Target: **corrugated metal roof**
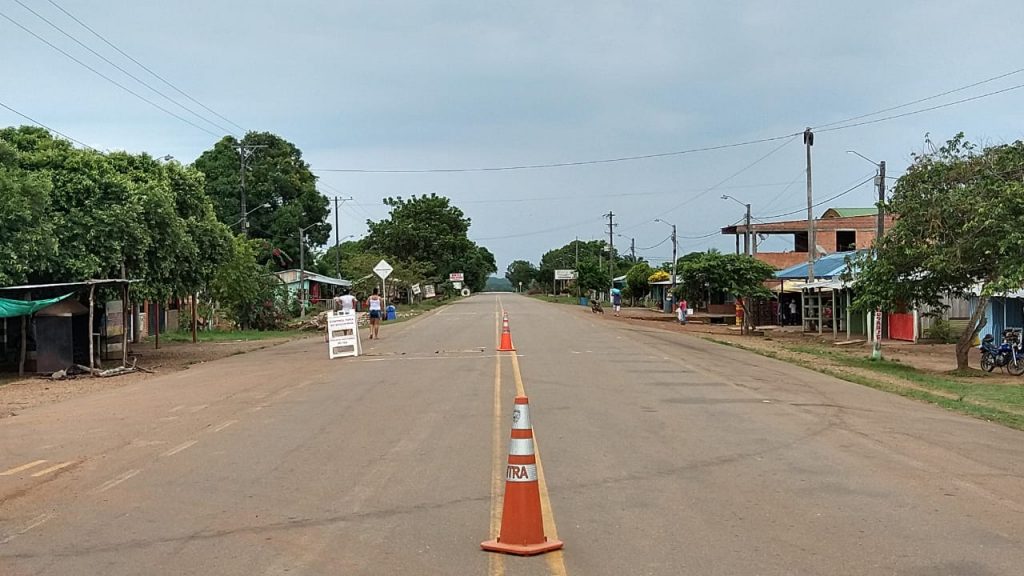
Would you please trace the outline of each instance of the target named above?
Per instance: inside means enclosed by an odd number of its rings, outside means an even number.
[[[814,263],[814,274],[816,279],[824,279],[836,277],[841,274],[847,269],[846,258],[855,256],[858,252],[856,251],[838,252],[827,255],[817,259]],[[808,275],[808,264],[805,262],[782,270],[776,273],[776,278],[789,279],[806,279]]]
[[[868,207],[866,208],[830,208],[823,214],[822,218],[835,217],[852,217],[877,215],[877,207]],[[835,216],[831,216],[830,212],[834,212]]]

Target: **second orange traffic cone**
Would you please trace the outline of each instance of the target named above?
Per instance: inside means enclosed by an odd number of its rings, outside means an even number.
[[[500,342],[497,351],[515,351],[512,341],[509,326],[508,315],[506,311],[503,317],[503,322]]]
[[[496,539],[482,542],[481,547],[485,550],[527,556],[535,555],[563,548],[563,541],[545,538],[532,427],[530,419],[528,399],[524,396],[516,396],[506,476],[506,484],[500,533]]]

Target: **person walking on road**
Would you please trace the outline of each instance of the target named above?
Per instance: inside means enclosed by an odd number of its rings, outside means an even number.
[[[612,289],[611,294],[611,298],[613,306],[614,314],[615,316],[619,316],[621,305],[621,292],[617,289]]]
[[[340,310],[344,313],[351,313],[355,311],[356,302],[356,298],[350,294],[349,290],[345,289],[342,296],[337,298]]]
[[[681,325],[686,325],[687,321],[688,304],[685,298],[680,301],[679,306],[677,312],[677,316],[678,320]]]
[[[375,287],[371,295],[368,300],[370,329],[370,339],[379,338],[379,327],[382,316],[382,299],[379,293],[379,288]]]

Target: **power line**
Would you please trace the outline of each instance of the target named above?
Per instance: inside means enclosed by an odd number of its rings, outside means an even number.
[[[853,191],[867,183],[872,181],[876,177],[873,174],[857,184],[840,193],[812,205],[812,208],[820,206],[845,195]],[[808,209],[805,207],[794,211],[770,216],[761,216],[762,219],[772,219],[802,213]]]
[[[40,127],[44,128],[50,132],[91,150],[98,152],[95,148],[46,125],[0,101],[0,106]]]
[[[715,184],[688,198],[682,202],[670,208],[659,213],[659,216],[663,216],[680,208],[711,192],[735,177],[752,168],[756,165],[777,152],[791,142],[795,140],[797,135],[793,135],[781,144],[742,168]],[[650,218],[633,226],[624,228],[623,231],[634,229],[652,222],[654,218]]]
[[[854,121],[888,112],[941,97],[975,87],[1019,73],[1024,72],[1024,68],[1021,68],[1008,72],[970,84],[895,106],[879,110],[871,113],[859,115],[842,120],[820,125],[812,129],[815,131],[821,131],[825,128]]]
[[[652,249],[659,247],[667,242],[671,239],[671,235],[670,235],[665,238],[665,239],[658,243],[654,245],[649,247],[637,248],[637,250],[644,251]]]
[[[52,0],[48,0],[48,2],[123,56],[128,59],[153,76],[186,98],[219,118],[245,132],[245,128],[222,115],[204,104],[173,84],[136,59],[125,52],[102,35]]]
[[[504,171],[568,167],[630,161],[674,156],[739,147],[785,139],[801,135],[803,131],[795,133],[713,146],[699,147],[671,152],[572,162],[468,168],[398,169],[346,169],[314,168],[313,171],[324,172],[370,173],[446,173]],[[813,130],[823,132],[840,130],[868,124],[877,123],[948,107],[988,97],[1024,87],[1023,84],[944,104],[863,122],[848,124],[850,122],[920,103],[974,87],[1023,72],[1021,68],[964,86],[880,110],[821,125]]]
[[[108,64],[155,93],[161,96],[170,102],[199,119],[227,133],[231,133],[231,130],[219,125],[178,102],[167,95],[123,68],[81,41],[73,35],[34,10],[20,0],[13,0],[18,4],[44,22],[77,44]]]
[[[826,132],[846,129],[871,124],[878,123],[890,120],[918,114],[964,103],[1019,89],[1024,87],[1024,83],[1014,86],[966,98],[943,104],[899,114],[871,120],[827,128],[821,130],[818,132]]]
[[[574,226],[577,226],[593,222],[596,218],[592,217],[575,223],[566,224],[556,227],[547,229],[523,233],[500,236],[488,237],[479,237],[475,239],[479,241],[504,239],[525,237],[561,231]],[[600,218],[603,220],[603,216]]]
[[[686,149],[678,151],[593,160],[570,162],[489,167],[459,168],[407,169],[349,169],[313,168],[313,172],[371,173],[452,173],[505,171],[552,168],[613,163],[674,156],[739,147],[791,138],[803,133],[798,133],[720,145]]]
[[[16,26],[70,59],[111,83],[132,95],[169,115],[174,117],[206,133],[218,138],[222,135],[213,132],[166,108],[141,95],[106,75],[50,42],[16,21],[1,11],[0,16],[7,20]]]

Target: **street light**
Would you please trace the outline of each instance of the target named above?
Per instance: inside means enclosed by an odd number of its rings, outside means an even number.
[[[743,202],[730,195],[724,194],[721,197],[722,200],[729,199],[745,207],[746,211],[745,216],[744,251],[745,255],[752,255],[756,250],[753,249],[753,238],[751,232],[751,204]]]
[[[300,270],[299,274],[300,286],[299,290],[300,296],[300,319],[305,317],[306,296],[305,283],[304,254],[304,232],[320,223],[315,223],[305,227],[299,227],[299,234],[300,260]]]
[[[876,228],[876,247],[881,240],[884,233],[885,186],[886,172],[886,163],[883,161],[876,163],[859,152],[852,150],[848,150],[845,152],[854,154],[869,162],[876,167],[877,171],[876,181],[878,190],[878,206]],[[882,360],[881,343],[881,307],[875,309],[874,341],[872,355],[873,360]]]
[[[264,203],[248,211],[245,215],[246,217],[251,214],[261,209],[267,208],[271,207],[270,203]],[[243,222],[243,219],[239,219],[229,227],[233,227]]]
[[[657,217],[654,222],[660,222],[669,226],[672,228],[672,234],[671,236],[673,249],[672,258],[672,271],[671,288],[673,292],[676,285],[677,261],[677,240],[676,225],[667,222]]]

